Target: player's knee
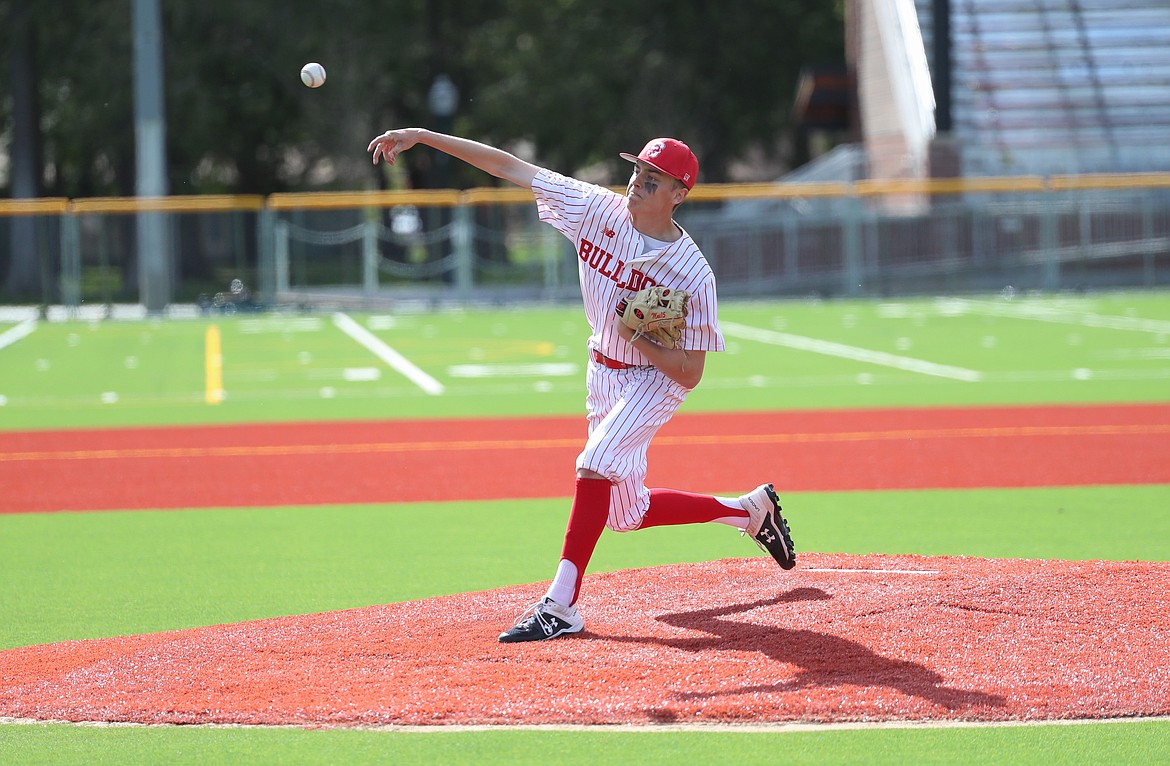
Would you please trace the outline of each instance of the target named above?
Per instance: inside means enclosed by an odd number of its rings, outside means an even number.
[[[607,528],[615,532],[629,532],[637,530],[641,525],[642,517],[634,518],[615,518],[611,515],[607,521]]]
[[[625,472],[618,470],[612,465],[599,463],[587,462],[580,462],[577,466],[575,475],[579,478],[591,478],[604,479],[615,485],[620,484],[626,480]]]
[[[646,513],[646,505],[635,500],[629,504],[621,502],[622,493],[615,493],[614,501],[611,506],[606,523],[607,528],[616,532],[627,532],[634,531],[640,528]]]

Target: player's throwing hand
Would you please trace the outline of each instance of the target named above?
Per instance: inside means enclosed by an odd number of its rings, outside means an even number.
[[[417,132],[412,129],[403,129],[399,130],[389,130],[378,136],[369,144],[368,151],[372,153],[372,163],[377,165],[381,156],[389,163],[394,165],[397,155],[414,146],[418,141]]]

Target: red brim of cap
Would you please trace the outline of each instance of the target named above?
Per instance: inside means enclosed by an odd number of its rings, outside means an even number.
[[[660,172],[681,182],[680,178],[649,161],[624,152],[618,154],[621,158],[631,162],[637,162],[639,161],[654,168]]]

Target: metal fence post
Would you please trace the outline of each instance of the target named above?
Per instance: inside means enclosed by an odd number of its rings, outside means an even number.
[[[1144,242],[1151,243],[1155,241],[1154,229],[1153,225],[1154,209],[1153,201],[1147,198],[1142,201],[1141,213],[1142,225],[1142,237]],[[1153,287],[1156,283],[1155,261],[1153,249],[1147,246],[1143,251],[1142,260],[1143,284],[1148,287]]]
[[[277,221],[273,227],[274,237],[275,285],[277,294],[286,294],[290,288],[289,243],[289,237],[288,224],[283,221]]]
[[[1049,292],[1054,292],[1059,289],[1060,281],[1060,268],[1058,246],[1058,232],[1060,208],[1059,203],[1041,208],[1040,238],[1041,250],[1044,258],[1042,267],[1041,284],[1042,289]]]
[[[257,239],[258,249],[257,260],[259,287],[260,292],[268,303],[274,303],[277,286],[276,281],[275,248],[273,227],[275,219],[275,212],[266,206],[260,209],[257,216]]]
[[[474,271],[473,230],[472,212],[470,206],[466,204],[457,204],[453,211],[452,247],[455,258],[455,286],[458,294],[467,295],[474,287]]]
[[[367,220],[363,224],[362,252],[363,274],[363,293],[368,296],[374,295],[378,290],[378,247],[377,242],[379,221],[371,221]]]
[[[39,268],[39,281],[41,288],[42,302],[41,302],[43,312],[52,302],[53,293],[52,262],[53,257],[50,248],[47,227],[41,218],[33,218],[33,227],[37,232],[34,236],[33,240]]]
[[[559,242],[551,240],[556,233],[552,226],[542,225],[539,230],[539,235],[544,289],[548,295],[554,294],[560,282],[559,272],[560,268],[560,255]]]
[[[843,202],[845,213],[842,223],[843,245],[843,255],[842,284],[843,292],[846,296],[855,297],[863,293],[863,263],[861,230],[862,222],[862,201],[852,190]]]
[[[782,271],[783,277],[792,280],[799,278],[799,248],[801,228],[797,216],[789,212],[784,218],[783,231],[783,242]]]
[[[81,273],[80,240],[77,219],[72,213],[65,213],[61,218],[61,270],[59,281],[62,303],[68,309],[71,316],[75,316],[81,304]]]

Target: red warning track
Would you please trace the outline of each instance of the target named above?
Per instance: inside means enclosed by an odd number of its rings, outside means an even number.
[[[253,506],[454,500],[564,496],[570,493],[573,461],[585,438],[584,418],[504,419],[357,422],[59,431],[5,432],[0,447],[0,512]],[[680,415],[661,432],[650,453],[650,484],[713,492],[740,490],[768,479],[790,491],[1042,486],[1170,483],[1170,405],[1149,405],[782,412]]]
[[[345,611],[139,636],[28,647],[0,652],[0,716],[49,720],[190,724],[208,723],[322,726],[505,724],[733,723],[940,720],[994,721],[1170,715],[1170,564],[826,555],[813,554],[783,575],[766,556],[587,576],[581,606],[587,629],[581,635],[528,645],[500,645],[495,636],[542,588],[530,586]]]

